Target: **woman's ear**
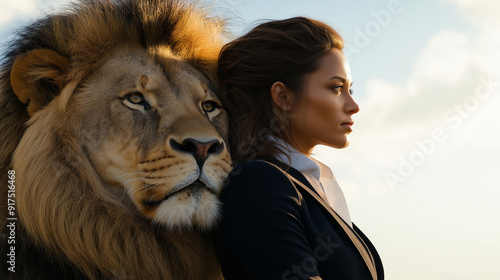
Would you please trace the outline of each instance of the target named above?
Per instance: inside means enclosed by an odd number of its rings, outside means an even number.
[[[67,82],[67,76],[69,69],[69,61],[55,51],[46,49],[36,49],[20,55],[16,58],[13,64],[10,75],[11,86],[18,99],[22,102],[28,104],[27,110],[30,116],[44,107],[54,99],[60,92]]]
[[[270,88],[272,98],[275,105],[285,111],[291,111],[293,107],[295,100],[295,94],[291,91],[281,82],[276,82],[271,86],[271,90]]]

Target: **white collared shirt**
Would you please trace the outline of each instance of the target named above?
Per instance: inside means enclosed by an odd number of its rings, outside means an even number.
[[[346,201],[343,193],[333,173],[329,167],[317,160],[307,156],[281,140],[268,135],[266,136],[270,139],[283,145],[289,148],[290,152],[290,162],[288,157],[280,153],[276,155],[277,159],[278,159],[294,168],[302,173],[316,191],[348,225],[352,227],[352,223]]]

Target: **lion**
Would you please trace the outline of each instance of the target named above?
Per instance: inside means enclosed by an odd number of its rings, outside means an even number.
[[[25,28],[11,46],[3,61],[0,79],[0,150],[1,178],[2,274],[13,279],[220,279],[221,275],[212,242],[212,234],[220,215],[219,195],[232,164],[227,145],[228,129],[227,115],[216,94],[215,77],[216,60],[222,45],[224,26],[222,19],[212,17],[198,5],[171,0],[82,0],[63,13],[48,15]]]

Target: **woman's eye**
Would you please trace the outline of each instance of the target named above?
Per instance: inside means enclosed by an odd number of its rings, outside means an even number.
[[[203,110],[208,113],[214,111],[217,107],[216,103],[212,101],[207,101],[202,104],[202,106]]]
[[[330,89],[335,92],[337,94],[341,94],[342,91],[344,87],[343,85],[338,85],[340,86],[335,86]],[[350,89],[349,88],[349,93],[351,96],[354,92],[354,90]]]
[[[342,88],[342,86],[334,86],[336,87],[332,87],[331,90],[338,94],[339,93],[341,92]]]
[[[138,92],[133,92],[124,96],[123,98],[132,104],[141,105],[143,106],[145,110],[150,110],[151,108],[150,104],[149,104],[145,98],[142,93]]]

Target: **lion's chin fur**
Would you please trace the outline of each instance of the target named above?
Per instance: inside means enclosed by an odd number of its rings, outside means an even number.
[[[181,200],[176,196],[186,196],[186,193],[180,193],[162,202],[156,212],[153,219],[155,222],[165,226],[170,230],[186,229],[191,230],[194,228],[205,230],[210,230],[216,225],[220,217],[221,206],[219,200],[216,195],[202,189],[198,194],[192,194]]]

